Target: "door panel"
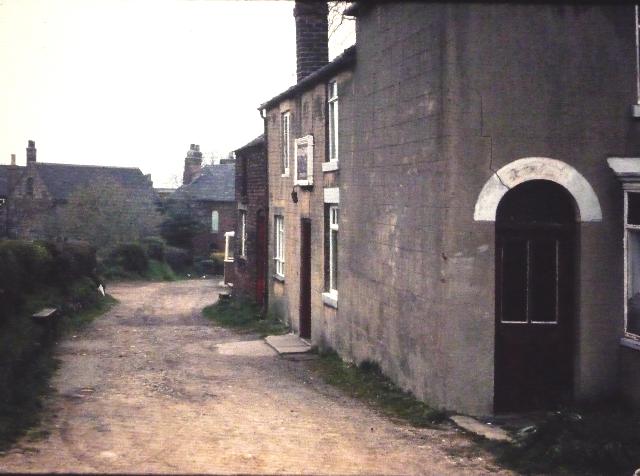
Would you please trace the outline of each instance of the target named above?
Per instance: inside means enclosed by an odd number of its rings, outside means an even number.
[[[311,338],[311,221],[308,219],[301,220],[300,279],[300,300],[299,315],[300,337],[307,338]]]

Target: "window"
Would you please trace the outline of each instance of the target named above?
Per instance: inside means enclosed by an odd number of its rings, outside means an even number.
[[[240,256],[246,259],[246,243],[247,239],[246,226],[246,211],[242,210],[240,212]]]
[[[640,192],[625,192],[625,237],[626,261],[625,280],[627,284],[625,327],[625,334],[636,339],[640,339]]]
[[[328,236],[329,246],[329,258],[328,262],[329,266],[328,281],[328,287],[329,293],[337,297],[338,291],[338,240],[339,218],[339,206],[328,206],[329,218],[328,217],[329,226],[329,232]]]
[[[219,230],[219,215],[217,210],[213,210],[211,213],[211,232],[216,234]]]
[[[329,146],[329,152],[328,161],[338,161],[338,95],[337,82],[333,81],[328,84],[328,114]]]
[[[285,263],[284,254],[284,218],[281,216],[275,216],[275,255],[274,259],[275,263],[275,271],[276,275],[280,277],[284,277],[284,261]]]
[[[281,115],[282,147],[282,176],[289,176],[289,170],[290,158],[289,156],[291,147],[290,146],[290,112],[286,112]]]

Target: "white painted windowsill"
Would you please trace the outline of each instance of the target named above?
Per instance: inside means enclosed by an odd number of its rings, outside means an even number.
[[[325,172],[335,171],[339,169],[339,162],[336,158],[336,160],[331,160],[327,162],[323,162],[322,165],[322,171]]]
[[[274,274],[273,277],[274,280],[281,282],[285,282],[285,280],[284,276],[278,275],[279,274]]]
[[[640,350],[640,341],[625,337],[624,337],[620,339],[620,344],[621,346],[636,350]]]
[[[322,299],[324,304],[330,307],[336,308],[337,310],[338,304],[338,298],[337,294],[328,292],[324,292],[323,294],[322,292]]]

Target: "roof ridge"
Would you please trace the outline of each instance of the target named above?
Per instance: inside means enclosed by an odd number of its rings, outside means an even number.
[[[63,166],[68,167],[74,167],[97,168],[116,169],[125,170],[137,170],[142,172],[140,168],[138,167],[111,166],[107,165],[80,164],[53,163],[42,162],[36,162],[35,164],[36,166],[43,165]]]

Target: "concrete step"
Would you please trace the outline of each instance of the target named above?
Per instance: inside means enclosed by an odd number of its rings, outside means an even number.
[[[281,355],[303,354],[311,351],[311,347],[310,343],[300,338],[298,335],[292,333],[284,335],[267,336],[264,341]]]

